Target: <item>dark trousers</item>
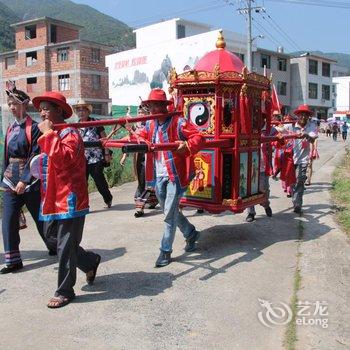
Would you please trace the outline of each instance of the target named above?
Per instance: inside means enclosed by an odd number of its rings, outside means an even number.
[[[145,159],[144,155],[137,154],[136,161],[136,167],[138,186],[134,196],[135,200],[140,197],[144,193],[145,189],[146,182],[145,181]]]
[[[303,202],[303,198],[304,188],[307,177],[306,172],[307,174],[307,169],[308,165],[306,164],[297,164],[295,166],[297,178],[297,182],[296,183],[293,187],[293,194],[292,199],[294,207],[300,207],[301,209]]]
[[[112,196],[110,191],[109,190],[108,184],[104,175],[103,170],[104,168],[102,162],[96,162],[98,163],[91,164],[87,164],[86,175],[87,181],[90,174],[96,185],[97,189],[102,196],[105,203],[107,204],[112,201]]]
[[[38,220],[40,207],[40,191],[34,191],[26,192],[21,195],[18,195],[13,192],[5,191],[3,194],[3,209],[2,230],[5,255],[5,264],[8,265],[21,262],[21,257],[19,249],[20,240],[19,229],[19,216],[21,208],[25,204],[35,222],[38,232],[48,248],[55,250],[56,246],[46,242],[43,229],[43,223]]]
[[[345,141],[347,138],[347,132],[342,132],[342,139]]]
[[[334,142],[335,141],[337,141],[337,137],[338,133],[337,132],[333,132],[332,134]]]
[[[55,296],[61,295],[70,298],[75,296],[73,288],[76,282],[76,270],[77,266],[81,270],[86,273],[94,269],[96,263],[97,257],[96,253],[85,251],[80,245],[82,237],[85,219],[85,216],[70,219],[56,220],[44,223],[44,226],[46,234],[52,237],[56,231],[57,239],[57,250],[59,263],[58,270],[58,287],[55,293]]]

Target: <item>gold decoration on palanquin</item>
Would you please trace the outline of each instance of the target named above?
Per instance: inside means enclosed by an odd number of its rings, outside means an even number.
[[[258,146],[259,144],[259,140],[253,139],[251,143],[252,143],[252,146]]]
[[[242,140],[240,140],[240,146],[244,146],[243,147],[248,145],[248,140],[244,139]]]
[[[242,86],[240,94],[242,96],[246,96],[248,93],[248,86],[245,82]]]
[[[227,206],[233,206],[237,205],[238,201],[237,199],[223,199],[222,204],[222,205]]]
[[[169,76],[169,81],[171,82],[175,82],[173,81],[177,80],[178,76],[175,68],[174,66],[170,71]]]
[[[264,194],[258,194],[256,195],[250,196],[243,199],[242,200],[243,203],[250,202],[263,197],[266,195]]]
[[[248,73],[248,69],[245,65],[242,70],[243,79],[246,80],[247,78]]]
[[[227,127],[224,125],[222,125],[222,132],[225,133],[233,133],[233,126],[232,124]]]
[[[218,36],[216,43],[216,48],[219,49],[224,49],[226,47],[226,43],[222,33],[224,31],[220,30]]]
[[[215,64],[213,71],[216,78],[219,78],[220,74],[220,68],[219,64]]]

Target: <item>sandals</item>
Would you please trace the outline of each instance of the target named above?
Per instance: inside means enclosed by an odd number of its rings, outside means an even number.
[[[48,304],[47,305],[48,308],[54,309],[63,307],[70,303],[74,298],[75,297],[68,298],[62,295],[58,295],[50,299]]]

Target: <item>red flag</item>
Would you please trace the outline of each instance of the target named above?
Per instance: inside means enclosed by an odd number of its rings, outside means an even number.
[[[274,84],[272,84],[272,112],[277,111],[280,115],[281,113],[282,106],[279,100],[277,92]]]

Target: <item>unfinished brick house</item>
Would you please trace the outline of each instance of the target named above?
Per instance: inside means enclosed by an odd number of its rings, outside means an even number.
[[[81,40],[79,32],[82,27],[77,25],[48,17],[44,17],[14,24],[12,26],[15,30],[15,50],[0,54],[0,95],[4,129],[8,121],[8,115],[6,105],[5,82],[10,79],[16,81],[16,86],[29,94],[31,98],[44,92],[54,90],[59,91],[65,95],[69,103],[74,104],[78,99],[83,98],[92,103],[94,108],[93,113],[104,115],[108,114],[108,70],[105,66],[105,56],[113,51],[111,47],[90,41]]]

